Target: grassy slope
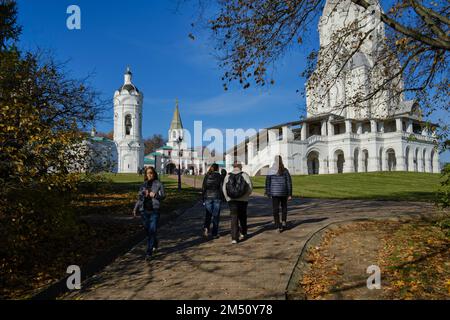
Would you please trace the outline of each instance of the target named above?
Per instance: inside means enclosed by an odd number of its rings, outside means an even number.
[[[364,199],[393,200],[434,201],[436,191],[439,187],[440,174],[403,172],[374,172],[372,173],[353,173],[343,174],[319,175],[293,176],[293,192],[294,196],[314,198]],[[263,194],[264,190],[265,176],[252,177],[255,187],[255,191]]]
[[[183,184],[181,192],[178,192],[177,187],[177,181],[176,181],[165,176],[160,176],[160,180],[164,184],[167,198],[162,202],[162,213],[169,212],[181,207],[187,207],[193,204],[199,197],[199,192],[190,186]],[[114,192],[119,195],[123,199],[129,199],[133,204],[137,197],[138,190],[143,181],[143,176],[139,176],[138,174],[105,174],[106,178],[111,179],[114,183],[108,186],[109,192]],[[129,208],[132,208],[132,205],[128,205]]]
[[[137,197],[138,189],[144,178],[136,174],[105,174],[114,183],[102,183],[93,186],[81,193],[74,205],[78,214],[85,218],[91,215],[102,217],[93,221],[88,219],[85,227],[81,229],[76,238],[72,238],[56,243],[52,251],[47,251],[47,258],[34,267],[23,270],[16,270],[19,278],[14,284],[0,287],[0,299],[21,299],[28,298],[42,288],[65,276],[67,266],[73,264],[83,266],[94,257],[103,253],[127,238],[132,236],[142,228],[139,218],[133,221],[122,219],[112,219],[116,217],[130,217]],[[199,198],[199,191],[185,185],[180,193],[177,189],[177,181],[164,177],[160,177],[166,188],[167,198],[162,202],[161,214],[169,218],[176,216],[173,210],[192,206]]]

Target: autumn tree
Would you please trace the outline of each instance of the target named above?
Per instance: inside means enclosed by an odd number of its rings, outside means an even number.
[[[77,231],[75,216],[70,205],[75,191],[80,180],[80,176],[71,172],[71,167],[75,163],[84,161],[83,155],[74,148],[83,140],[83,131],[91,126],[103,109],[103,104],[99,101],[97,93],[87,85],[86,79],[78,80],[70,78],[64,71],[64,66],[55,62],[50,56],[41,53],[21,52],[17,45],[21,30],[17,23],[17,6],[14,0],[0,0],[0,267],[0,278],[5,282],[15,283],[17,275],[9,270],[28,270],[39,266],[40,259],[45,259],[47,253],[59,243]]]
[[[112,130],[108,132],[98,132],[96,135],[100,137],[103,137],[108,139],[113,140],[114,136],[114,131]]]
[[[159,148],[163,147],[165,145],[166,141],[161,134],[154,134],[153,136],[149,137],[144,140],[145,149],[144,153],[147,154],[154,152]]]

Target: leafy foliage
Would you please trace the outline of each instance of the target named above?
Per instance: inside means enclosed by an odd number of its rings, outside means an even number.
[[[144,140],[145,149],[144,153],[147,154],[148,154],[155,151],[165,145],[166,141],[161,134],[154,134],[154,135]]]
[[[441,185],[438,191],[438,203],[441,207],[446,208],[450,207],[450,163],[447,163],[443,169],[442,171],[441,184],[440,182]]]
[[[47,255],[55,244],[71,237],[79,232],[79,227],[74,210],[70,205],[80,182],[80,175],[71,171],[73,164],[84,161],[84,155],[72,148],[83,139],[82,129],[92,123],[103,108],[96,92],[87,86],[86,80],[74,80],[64,73],[63,67],[41,53],[22,52],[15,46],[20,34],[20,27],[16,25],[17,15],[17,7],[15,1],[1,0],[0,6],[0,100],[0,276],[3,285],[10,285],[16,283],[18,270],[30,270],[47,259]]]

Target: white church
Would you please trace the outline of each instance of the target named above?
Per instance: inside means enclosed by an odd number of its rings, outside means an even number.
[[[114,141],[92,137],[88,145],[99,145],[103,154],[111,158],[103,160],[104,163],[116,163],[110,167],[112,171],[122,173],[134,173],[151,164],[161,173],[175,173],[176,168],[195,174],[204,174],[213,161],[231,171],[234,161],[243,163],[243,170],[253,176],[265,174],[277,155],[281,155],[291,174],[325,174],[359,172],[386,171],[440,172],[436,138],[434,131],[437,125],[427,123],[422,120],[420,107],[413,101],[407,101],[402,94],[394,95],[403,86],[401,76],[389,88],[358,106],[352,104],[353,99],[370,91],[376,83],[386,79],[376,61],[377,51],[385,34],[384,25],[378,24],[352,57],[343,67],[334,59],[329,59],[329,50],[335,41],[334,33],[345,28],[356,19],[368,28],[375,25],[374,16],[347,0],[328,0],[319,23],[320,50],[318,59],[322,65],[330,65],[326,73],[321,73],[318,66],[306,85],[307,114],[305,119],[273,126],[247,138],[241,143],[226,151],[224,163],[201,148],[189,148],[177,101],[168,133],[168,144],[151,154],[144,155],[142,128],[143,95],[132,82],[132,74],[129,67],[124,76],[124,84],[114,93]],[[331,83],[329,91],[322,90],[326,83]],[[397,61],[392,61],[393,68],[399,65]]]
[[[210,153],[202,148],[194,148],[188,147],[188,136],[183,127],[177,101],[171,124],[168,133],[168,141],[165,146],[148,155],[144,155],[145,146],[143,142],[142,131],[143,94],[132,82],[132,73],[128,67],[124,77],[124,83],[114,94],[114,141],[98,137],[93,133],[89,140],[96,150],[102,150],[102,153],[96,152],[102,160],[97,160],[107,165],[112,161],[117,165],[108,165],[107,169],[119,173],[136,173],[147,166],[154,166],[159,173],[173,174],[179,167],[182,172],[188,172],[192,174],[203,174],[214,159],[210,158]]]
[[[422,121],[420,107],[413,101],[406,101],[402,94],[393,97],[392,92],[402,88],[401,76],[391,89],[383,92],[356,109],[350,102],[355,96],[368,92],[377,80],[384,81],[374,58],[377,49],[385,34],[384,25],[380,23],[347,63],[340,74],[333,79],[331,89],[324,93],[321,84],[327,82],[341,66],[329,58],[329,49],[333,42],[333,33],[342,29],[357,19],[368,27],[375,24],[374,17],[348,0],[329,0],[324,7],[324,11],[319,23],[320,48],[318,60],[323,64],[329,63],[329,71],[317,77],[318,68],[313,75],[320,79],[313,85],[306,83],[307,114],[305,119],[274,126],[249,137],[226,152],[226,169],[231,171],[233,162],[238,161],[243,164],[243,170],[251,175],[265,174],[274,161],[275,155],[281,155],[285,165],[292,174],[325,174],[359,172],[388,171],[440,172],[436,138],[434,131],[436,125],[432,125],[433,130],[428,130],[425,121]]]
[[[179,167],[182,173],[193,174],[203,174],[207,171],[209,166],[214,162],[216,158],[212,156],[210,151],[206,148],[198,147],[196,148],[188,147],[188,143],[191,137],[183,127],[179,107],[178,100],[177,100],[171,123],[168,132],[168,141],[165,146],[159,149],[154,153],[150,154],[147,161],[152,166],[155,162],[152,158],[156,159],[156,168],[160,172],[168,174],[174,174]]]

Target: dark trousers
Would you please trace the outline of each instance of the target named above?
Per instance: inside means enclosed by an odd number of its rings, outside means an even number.
[[[272,199],[274,221],[277,227],[279,227],[280,223],[280,217],[279,213],[280,209],[280,205],[281,205],[282,211],[282,221],[287,221],[287,196],[273,196]]]
[[[154,246],[155,247],[157,247],[157,232],[159,219],[160,215],[158,210],[152,209],[154,210],[144,210],[144,211],[141,216],[145,231],[146,231],[147,239],[147,255],[152,255]]]
[[[240,231],[243,235],[247,235],[247,210],[248,202],[244,201],[229,201],[229,205],[231,217],[231,230],[232,240],[239,240],[239,233]]]

